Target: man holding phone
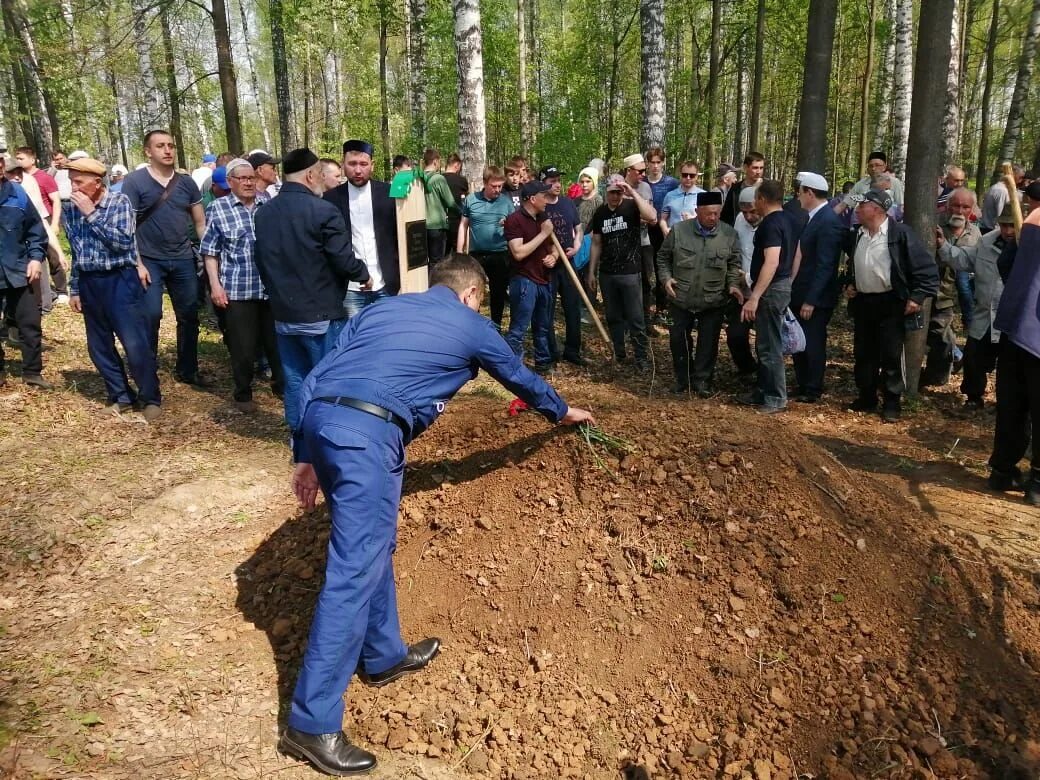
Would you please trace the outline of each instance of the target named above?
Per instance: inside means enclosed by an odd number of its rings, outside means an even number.
[[[149,423],[159,416],[161,403],[155,353],[151,347],[145,303],[145,288],[150,282],[149,273],[138,256],[135,241],[136,220],[133,207],[125,194],[109,192],[102,183],[107,168],[98,160],[83,158],[66,163],[72,186],[71,198],[63,204],[66,232],[73,250],[73,264],[70,285],[70,306],[72,311],[84,314],[88,351],[106,386],[109,408],[116,413],[128,412],[136,402],[143,406],[143,415]],[[122,343],[130,374],[137,386],[136,392],[130,387],[123,362],[115,348],[115,337]]]

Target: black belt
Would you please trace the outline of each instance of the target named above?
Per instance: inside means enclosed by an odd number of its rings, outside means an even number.
[[[359,410],[393,423],[405,434],[409,434],[409,427],[403,418],[391,411],[377,405],[349,397],[322,397],[315,400]]]

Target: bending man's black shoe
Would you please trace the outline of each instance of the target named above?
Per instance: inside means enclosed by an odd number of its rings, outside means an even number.
[[[997,492],[1006,492],[1025,488],[1025,480],[1023,480],[1023,476],[1017,467],[1013,467],[1010,471],[1005,472],[996,469],[992,469],[987,481],[989,488]]]
[[[380,673],[370,674],[361,669],[358,670],[358,675],[362,682],[368,685],[378,687],[385,685],[407,674],[422,670],[440,651],[440,638],[428,638],[409,646],[408,651],[404,659],[394,666]]]
[[[287,727],[279,742],[278,749],[283,753],[292,757],[307,761],[323,773],[334,776],[348,776],[366,774],[376,766],[376,757],[367,751],[350,743],[346,736],[341,732],[317,735],[301,732],[291,727]]]

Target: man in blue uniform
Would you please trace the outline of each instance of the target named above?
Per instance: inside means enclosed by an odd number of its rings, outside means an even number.
[[[479,263],[467,254],[443,259],[432,271],[429,292],[394,297],[367,308],[350,320],[334,349],[311,371],[300,393],[301,426],[293,434],[296,465],[292,486],[303,507],[313,507],[320,487],[329,505],[332,524],[325,583],[321,592],[280,750],[309,762],[325,773],[341,776],[366,772],[376,764],[374,755],[352,744],[342,731],[343,695],[355,669],[365,684],[380,686],[424,667],[439,653],[440,641],[431,637],[407,647],[400,636],[392,562],[407,443],[430,427],[452,396],[482,368],[552,422],[571,424],[593,420],[590,412],[568,406],[546,382],[524,366],[490,320],[478,314],[487,278]]]

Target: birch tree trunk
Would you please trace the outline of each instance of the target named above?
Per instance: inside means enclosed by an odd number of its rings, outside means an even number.
[[[42,65],[25,9],[19,0],[12,0],[4,13],[10,13],[12,25],[21,44],[21,59],[24,82],[27,93],[27,99],[34,112],[30,117],[35,139],[35,150],[41,160],[49,160],[50,152],[60,144],[60,129],[58,117],[47,86]]]
[[[220,87],[226,137],[226,148],[238,150],[243,148],[243,141],[238,96],[238,87],[233,58],[229,28],[228,13],[225,0],[211,0],[212,4],[211,17],[215,43],[218,78]]]
[[[293,113],[291,85],[289,78],[285,37],[283,0],[270,0],[269,11],[271,34],[272,57],[279,128],[280,151],[283,155],[297,146],[297,136]]]
[[[143,103],[144,124],[152,126],[159,122],[161,115],[158,90],[155,79],[155,71],[151,57],[151,42],[149,36],[147,15],[152,6],[147,0],[132,0],[134,43],[138,61],[139,95]]]
[[[458,108],[459,154],[462,160],[462,175],[470,182],[471,192],[479,188],[486,159],[486,114],[484,92],[483,57],[479,0],[452,0],[455,21],[454,34],[458,72]]]
[[[747,55],[744,35],[737,42],[736,99],[736,107],[735,128],[732,151],[730,160],[734,163],[742,158],[744,146],[745,124],[745,117],[747,109],[746,82]],[[707,181],[715,172],[711,170],[706,170],[704,180]]]
[[[873,144],[874,149],[888,149],[891,142],[892,118],[892,94],[894,85],[896,0],[884,0],[884,12],[886,23],[886,40],[882,60],[878,91],[877,116]],[[861,174],[865,169],[865,160],[860,169]]]
[[[894,31],[895,41],[893,91],[893,146],[888,158],[892,168],[899,177],[903,176],[906,164],[910,124],[913,84],[913,0],[896,0],[896,14]]]
[[[936,183],[944,163],[942,145],[936,142],[942,135],[946,94],[946,75],[950,61],[950,33],[956,0],[922,0],[917,45],[918,56],[914,73],[912,119],[910,124],[909,153],[907,160],[905,198],[905,220],[928,249],[929,255],[935,252],[935,211]],[[927,336],[926,328],[907,332],[904,341],[904,366],[907,397],[914,399],[917,395]]]
[[[264,149],[270,151],[272,147],[271,135],[265,107],[261,100],[261,95],[258,83],[258,78],[250,44],[250,30],[244,0],[238,0],[238,6],[243,36],[243,45],[250,78],[251,97],[257,109],[263,138]],[[244,146],[238,148],[228,147],[235,153],[247,151]]]
[[[752,84],[751,107],[751,116],[748,131],[748,151],[757,151],[759,144],[759,129],[761,114],[761,107],[764,61],[765,18],[766,8],[765,0],[758,0],[756,13],[755,52],[754,70]],[[741,160],[735,159],[733,164],[737,166]],[[739,158],[743,160],[743,155]]]
[[[960,0],[954,0],[950,37],[950,58],[947,79],[945,107],[942,130],[942,160],[953,163],[959,147],[961,118],[960,96],[961,78],[960,13],[962,4]]]
[[[644,150],[652,146],[664,147],[666,123],[666,73],[664,55],[664,0],[640,0],[641,56],[641,89],[642,107],[641,148]]]
[[[1031,12],[1023,43],[1014,90],[1009,108],[1008,117],[999,154],[998,161],[1011,160],[1015,157],[1021,134],[1023,119],[1035,64],[1038,37],[1040,37],[1040,0],[1033,0]]]
[[[190,80],[189,92],[192,104],[192,111],[204,154],[213,152],[213,142],[205,120],[204,110],[202,100],[198,90],[197,79],[189,70],[187,75]],[[225,148],[235,150],[236,155],[241,147],[228,146]]]
[[[427,109],[425,52],[426,42],[426,0],[407,0],[410,11],[409,17],[410,25],[411,56],[409,68],[411,78],[410,87],[410,106],[412,135],[420,147],[425,147],[427,136],[426,113]]]
[[[823,173],[826,168],[828,140],[827,127],[833,45],[838,4],[836,0],[810,0],[807,31],[798,135],[797,170]]]
[[[387,42],[390,11],[389,0],[379,0],[379,63],[380,85],[380,132],[383,149],[383,178],[389,179],[391,171],[391,161],[389,123],[389,102],[387,80]]]

